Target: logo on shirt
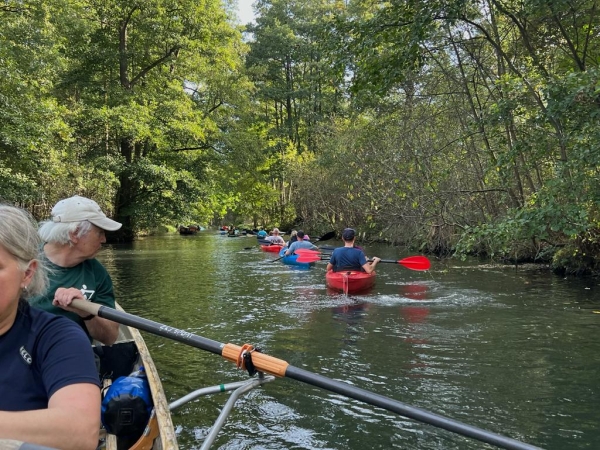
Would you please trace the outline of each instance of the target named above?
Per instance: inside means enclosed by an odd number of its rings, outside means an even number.
[[[85,299],[89,301],[91,299],[95,292],[95,290],[88,290],[86,285],[82,285],[81,292]]]
[[[21,346],[19,350],[21,356],[25,362],[29,365],[33,364],[32,363],[32,358],[30,354],[27,351],[24,346]]]

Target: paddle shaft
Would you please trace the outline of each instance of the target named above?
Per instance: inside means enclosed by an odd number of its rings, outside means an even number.
[[[466,424],[417,408],[369,391],[338,381],[292,366],[288,366],[285,376],[318,387],[328,390],[401,415],[428,424],[468,437],[503,448],[511,450],[540,450],[540,448]]]
[[[401,265],[411,270],[421,271],[430,269],[430,263],[427,258],[419,256],[415,256],[411,257],[408,257],[401,260],[395,260],[381,259],[379,263],[389,263]],[[331,258],[331,254],[319,253],[315,251],[314,253],[302,253],[297,260],[297,262],[304,263],[309,263],[324,260],[328,260]],[[373,258],[366,261],[372,262]]]
[[[281,260],[282,258],[286,256],[284,252],[284,255],[277,258],[271,261],[273,262]]]
[[[286,377],[328,390],[401,415],[428,424],[510,450],[540,450],[537,447],[438,415],[418,408],[413,407],[375,393],[292,366],[282,360],[257,352],[252,352],[252,362],[257,370],[281,377]],[[199,336],[189,332],[175,328],[121,311],[82,300],[74,300],[72,306],[91,314],[183,343],[204,350],[220,355],[234,363],[243,349],[233,344],[225,344]]]
[[[82,300],[74,299],[71,306],[86,312],[115,322],[142,330],[147,331],[160,336],[169,338],[209,352],[221,355],[223,346],[221,343],[181,330],[121,311],[94,303]]]
[[[327,233],[326,233],[322,236],[314,240],[314,242],[323,241],[331,239],[336,235],[335,231],[331,231]]]
[[[316,261],[321,260],[329,260],[331,256],[331,254],[323,254],[319,255],[315,255],[315,259]],[[401,260],[382,259],[378,262],[381,263],[386,263],[399,264]],[[372,259],[368,259],[367,262],[371,262],[374,260]]]

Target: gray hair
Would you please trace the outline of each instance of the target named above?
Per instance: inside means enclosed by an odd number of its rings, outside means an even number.
[[[48,221],[41,222],[38,232],[39,235],[44,242],[62,244],[71,244],[71,233],[76,233],[76,237],[82,237],[92,230],[92,224],[86,220],[79,222],[73,222],[67,223]]]
[[[27,299],[45,293],[48,282],[47,271],[40,257],[41,247],[42,243],[36,229],[36,223],[30,214],[19,208],[4,204],[0,204],[0,245],[16,259],[21,270],[24,272],[31,261],[37,261],[38,265],[37,269],[34,273],[30,283],[24,291],[23,289],[22,298]]]

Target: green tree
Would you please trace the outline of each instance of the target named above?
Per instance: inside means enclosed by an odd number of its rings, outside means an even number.
[[[0,74],[2,81],[0,85],[0,198],[4,201],[17,203],[34,211],[44,212],[46,199],[42,194],[47,187],[56,183],[56,179],[64,179],[66,174],[61,165],[71,134],[70,128],[64,119],[64,110],[53,97],[52,93],[56,82],[57,73],[63,63],[60,53],[60,46],[56,38],[56,29],[46,20],[53,3],[39,1],[25,2],[5,1],[0,7]]]
[[[62,20],[63,31],[74,44],[64,48],[65,56],[71,62],[62,73],[59,98],[71,111],[70,121],[76,128],[76,138],[82,148],[83,158],[95,168],[105,167],[116,176],[114,206],[115,218],[123,223],[122,238],[128,241],[141,229],[172,219],[177,220],[186,216],[204,192],[202,185],[208,175],[207,170],[223,145],[221,128],[228,126],[238,94],[233,86],[245,84],[239,72],[243,50],[240,33],[231,26],[220,2],[215,0],[185,1],[154,0],[141,2],[119,1],[78,3],[79,8],[70,13],[71,21]]]

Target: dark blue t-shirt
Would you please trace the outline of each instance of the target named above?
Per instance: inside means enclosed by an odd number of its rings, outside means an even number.
[[[22,411],[48,408],[48,399],[57,391],[71,384],[90,383],[99,386],[99,378],[94,359],[92,348],[86,335],[79,325],[69,319],[36,309],[21,300],[15,321],[10,330],[0,337],[0,411]]]
[[[357,248],[349,247],[340,247],[333,251],[329,262],[334,266],[333,270],[337,272],[343,270],[358,270],[363,271],[362,266],[368,261],[363,251]]]

